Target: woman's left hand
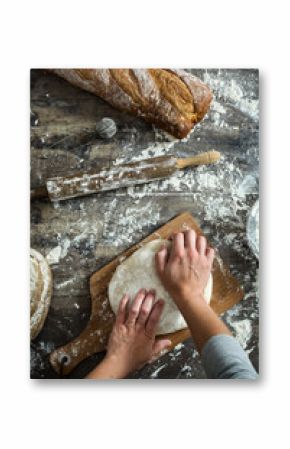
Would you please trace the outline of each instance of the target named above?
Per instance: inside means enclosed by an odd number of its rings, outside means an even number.
[[[131,306],[128,305],[129,299],[127,295],[122,298],[114,326],[108,342],[107,355],[103,361],[87,378],[125,378],[129,373],[141,368],[147,363],[157,358],[161,351],[169,348],[172,342],[167,339],[155,340],[157,327],[164,307],[164,301],[160,299],[155,302],[155,293],[152,291],[140,290],[137,294]]]

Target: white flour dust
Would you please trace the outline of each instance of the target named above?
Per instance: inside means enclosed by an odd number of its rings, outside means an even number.
[[[220,79],[219,72],[215,75],[205,72],[204,77],[204,81],[214,92],[216,102],[219,100],[223,100],[238,109],[242,112],[247,115],[253,120],[257,122],[259,119],[259,100],[251,97],[253,94],[253,92],[249,92],[248,88],[246,94],[242,86],[235,80],[230,77],[226,78]],[[216,104],[214,102],[214,107]]]
[[[69,286],[75,282],[75,278],[71,278],[61,283],[54,285],[54,288],[57,290],[65,288],[65,289]]]
[[[233,321],[232,321],[231,325],[234,331],[236,339],[237,339],[240,344],[243,348],[243,349],[247,349],[247,346],[252,336],[252,325],[250,320],[248,319],[243,319],[245,320]]]
[[[187,364],[186,364],[184,365],[183,365],[179,372],[177,376],[177,378],[183,377],[185,376],[187,378],[192,378],[192,371],[193,371],[191,366]]]
[[[126,208],[125,212],[116,210],[117,200],[114,198],[104,216],[103,243],[118,246],[127,245],[137,240],[137,235],[145,230],[144,228],[149,227],[158,223],[160,218],[160,212],[158,206],[153,201],[149,200],[143,205],[139,204],[139,201],[132,201],[131,205]]]
[[[55,345],[53,342],[49,341],[47,342],[41,341],[36,345],[33,343],[31,347],[30,356],[30,364],[31,370],[34,370],[43,371],[46,369],[46,365],[44,361],[44,358],[48,355],[55,349]],[[43,375],[42,373],[41,377],[45,377],[44,373]]]
[[[58,234],[58,239],[59,245],[51,249],[46,256],[46,259],[50,266],[51,265],[58,264],[60,260],[66,257],[70,246],[70,241],[67,237],[63,238],[62,238],[61,234]]]
[[[169,355],[171,361],[174,361],[181,355],[182,349],[186,346],[182,343],[178,343],[173,349],[168,355]]]
[[[126,155],[115,160],[114,165],[126,164],[124,163],[129,162],[130,162],[148,159],[155,157],[162,156],[170,153],[170,151],[174,146],[176,140],[172,140],[174,141],[158,143],[160,142],[158,142],[151,145],[143,150],[137,155]]]
[[[60,259],[62,250],[61,246],[57,246],[55,247],[49,251],[47,255],[46,254],[46,259],[49,264],[49,265],[58,264]]]
[[[156,369],[152,374],[151,372],[150,378],[154,378],[153,379],[157,377],[160,371],[161,371],[168,366],[166,365],[168,364],[164,364],[162,365]]]
[[[156,195],[177,193],[181,192],[185,195],[189,195],[198,196],[198,199],[203,208],[205,220],[212,222],[218,220],[228,220],[239,221],[239,213],[243,210],[247,210],[248,206],[245,202],[245,196],[249,194],[258,194],[258,174],[254,172],[245,176],[244,172],[239,168],[235,162],[228,157],[222,156],[221,160],[211,168],[204,166],[177,172],[168,179],[153,182],[139,186],[127,188],[127,192],[130,197],[134,199],[149,197]],[[258,150],[253,149],[253,154]]]

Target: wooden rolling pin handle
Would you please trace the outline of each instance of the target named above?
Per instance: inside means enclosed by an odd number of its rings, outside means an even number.
[[[48,196],[48,194],[46,186],[40,186],[36,188],[31,190],[30,193],[30,198],[34,200],[35,199],[47,198]]]
[[[177,161],[177,165],[179,169],[182,169],[189,166],[206,164],[210,164],[216,162],[220,159],[221,155],[220,152],[214,150],[210,150],[212,151],[205,152],[195,156],[183,159],[178,159]]]

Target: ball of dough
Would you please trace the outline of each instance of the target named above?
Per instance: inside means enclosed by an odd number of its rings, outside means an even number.
[[[51,299],[52,287],[52,276],[50,268],[46,260],[40,253],[31,248],[30,253],[30,328],[31,340],[35,339],[43,327],[49,308]]]
[[[105,117],[96,124],[96,130],[99,136],[103,138],[103,139],[107,139],[111,138],[116,134],[117,130],[116,124],[113,119],[107,118]]]
[[[131,302],[140,288],[151,289],[155,289],[156,293],[156,298],[162,298],[165,302],[163,312],[157,330],[157,335],[169,333],[188,327],[183,317],[174,302],[161,283],[157,274],[155,266],[155,254],[162,245],[171,246],[171,241],[158,239],[150,242],[135,252],[122,263],[117,268],[109,284],[108,291],[110,304],[113,311],[116,314],[118,310],[119,303],[122,297],[127,293]],[[205,299],[209,304],[212,292],[212,277],[211,274],[204,292]]]

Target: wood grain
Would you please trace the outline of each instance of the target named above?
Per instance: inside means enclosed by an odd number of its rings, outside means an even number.
[[[240,332],[231,324],[249,319],[251,330],[246,347],[253,365],[258,369],[259,304],[258,299],[258,262],[247,245],[246,224],[251,207],[259,196],[258,182],[251,192],[239,200],[239,206],[237,211],[230,174],[226,170],[223,177],[219,177],[220,168],[229,161],[234,165],[235,181],[254,176],[257,180],[259,123],[230,98],[220,97],[220,87],[234,82],[240,87],[246,99],[256,102],[259,97],[259,76],[257,70],[215,69],[206,70],[190,69],[189,71],[200,78],[208,76],[215,80],[214,93],[215,99],[223,108],[224,113],[217,113],[214,102],[207,115],[186,141],[177,141],[162,154],[173,154],[178,158],[187,158],[214,148],[222,153],[223,161],[205,168],[209,178],[219,178],[221,183],[204,185],[199,175],[203,174],[203,169],[185,169],[185,182],[176,184],[161,182],[151,190],[136,185],[130,194],[127,189],[68,200],[59,204],[52,204],[45,200],[31,202],[31,246],[45,256],[57,246],[70,242],[69,248],[63,253],[59,263],[52,266],[54,281],[52,303],[43,329],[31,347],[31,362],[30,377],[36,379],[60,378],[49,362],[49,354],[56,348],[64,345],[81,333],[89,320],[91,309],[88,280],[91,274],[100,269],[132,245],[141,240],[174,217],[188,209],[197,220],[200,226],[233,274],[237,277],[245,292],[245,299],[223,315],[223,319],[236,336]],[[162,145],[168,145],[169,140],[144,121],[119,111],[97,97],[73,86],[64,80],[45,71],[33,69],[31,73],[31,109],[38,117],[38,122],[31,125],[31,189],[42,185],[47,178],[70,175],[78,171],[99,170],[114,164],[117,159],[123,163],[131,162],[133,156],[139,159],[157,156]],[[131,376],[140,379],[158,378],[177,379],[198,379],[206,377],[201,361],[196,352],[192,341],[189,337],[183,345]],[[96,122],[105,117],[111,117],[119,128],[113,139],[107,140],[91,136],[95,129]],[[68,377],[73,379],[85,377],[92,368],[101,361],[104,353],[97,353],[78,365]],[[186,183],[190,173],[197,179],[195,183]],[[223,204],[224,208],[219,212],[216,204]],[[212,204],[216,212],[208,213]]]
[[[91,312],[89,321],[86,327],[77,338],[68,343],[68,344],[57,349],[50,355],[50,362],[57,373],[66,375],[70,373],[79,363],[88,357],[96,353],[104,350],[114,321],[114,315],[110,307],[107,295],[107,287],[116,268],[124,259],[129,256],[135,251],[148,242],[158,238],[168,238],[173,232],[180,231],[190,228],[194,229],[199,236],[203,234],[199,226],[189,213],[186,212],[181,214],[138,243],[127,250],[95,273],[90,278]],[[243,291],[238,282],[230,273],[217,254],[214,262],[213,271],[213,290],[211,302],[211,306],[215,312],[219,314],[224,312],[242,299],[243,295]],[[188,328],[168,335],[172,343],[172,348],[189,337],[190,333]],[[164,335],[159,337],[164,339]]]

